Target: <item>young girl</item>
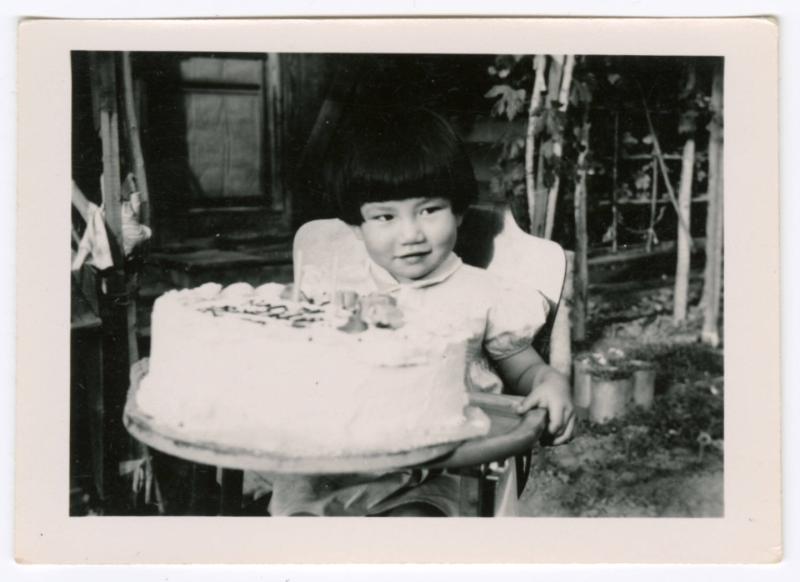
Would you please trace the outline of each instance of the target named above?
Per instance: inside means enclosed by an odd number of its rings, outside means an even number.
[[[567,379],[545,363],[532,347],[532,339],[546,320],[548,305],[542,296],[540,309],[532,308],[530,297],[519,296],[513,288],[483,270],[463,264],[453,252],[463,214],[478,192],[470,162],[458,137],[442,118],[423,109],[363,112],[353,115],[338,128],[323,166],[327,193],[338,209],[339,217],[354,229],[354,234],[363,242],[369,259],[359,270],[358,288],[396,295],[400,306],[408,306],[443,325],[467,322],[472,331],[467,376],[469,390],[505,391],[525,397],[517,407],[520,414],[536,406],[548,410],[548,429],[557,445],[569,439],[575,424]],[[458,476],[409,470],[391,473],[278,478],[275,482],[270,508],[272,515],[380,515],[449,516],[457,514]]]

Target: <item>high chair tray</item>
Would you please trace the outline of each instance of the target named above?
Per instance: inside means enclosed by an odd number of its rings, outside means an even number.
[[[181,434],[159,424],[157,420],[142,412],[136,405],[135,395],[140,379],[146,374],[147,362],[140,362],[132,368],[130,389],[124,412],[124,424],[129,433],[144,444],[173,456],[198,463],[232,469],[242,469],[276,473],[309,474],[386,471],[419,465],[453,468],[504,459],[532,447],[544,424],[544,414],[534,410],[521,417],[511,410],[516,398],[511,396],[473,394],[466,412],[468,420],[461,436],[454,434],[447,442],[400,451],[355,455],[312,457],[298,457],[282,455],[278,452],[239,446],[232,446]],[[472,423],[486,421],[486,416],[491,424],[487,436],[471,438],[475,431],[468,426]]]
[[[424,447],[408,451],[352,456],[302,457],[283,456],[273,451],[223,445],[213,442],[183,438],[168,434],[126,408],[124,423],[130,434],[145,444],[170,455],[197,463],[231,469],[250,470],[280,474],[324,474],[386,471],[423,464],[444,456],[458,446],[458,441]]]

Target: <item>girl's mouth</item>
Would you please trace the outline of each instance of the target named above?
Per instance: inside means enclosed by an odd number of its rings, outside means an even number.
[[[426,252],[411,253],[403,255],[397,257],[398,260],[409,263],[417,263],[422,261],[430,254],[427,250]]]

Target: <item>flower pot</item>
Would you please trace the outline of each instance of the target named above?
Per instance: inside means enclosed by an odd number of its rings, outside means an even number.
[[[629,363],[633,369],[633,401],[634,405],[647,409],[652,406],[654,398],[655,380],[656,374],[655,365],[651,362],[640,360],[634,360]]]
[[[579,416],[586,418],[590,406],[591,398],[591,389],[592,381],[590,373],[592,366],[592,360],[590,355],[583,355],[575,357],[573,365],[573,403]]]
[[[591,400],[589,410],[589,417],[594,422],[602,424],[624,415],[632,399],[634,383],[631,370],[609,367],[592,369],[591,376]]]

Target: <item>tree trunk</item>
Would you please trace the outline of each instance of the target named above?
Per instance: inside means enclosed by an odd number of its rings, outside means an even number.
[[[528,206],[529,232],[534,235],[534,220],[536,209],[536,173],[534,168],[536,159],[535,154],[535,140],[536,124],[540,116],[541,102],[541,94],[545,90],[544,71],[547,58],[543,55],[535,55],[533,63],[535,74],[528,114],[528,121],[526,133],[525,166],[526,189]]]
[[[691,255],[690,242],[690,233],[684,228],[678,228],[677,259],[674,298],[674,319],[675,323],[683,322],[686,318],[687,312],[689,279]],[[691,215],[691,201],[694,161],[695,161],[695,142],[693,138],[688,138],[684,145],[682,159],[682,166],[678,199],[679,222],[689,226]]]
[[[588,286],[588,243],[587,224],[586,157],[588,153],[589,134],[590,128],[587,109],[584,113],[583,123],[581,131],[581,152],[578,157],[577,165],[578,169],[578,178],[576,182],[574,201],[575,225],[575,269],[574,284],[573,321],[574,339],[579,340],[585,339],[586,329]]]
[[[709,127],[709,146],[708,150],[709,166],[707,218],[706,225],[706,259],[702,302],[704,319],[702,333],[702,341],[714,347],[718,346],[720,341],[719,326],[719,309],[722,289],[723,219],[723,155],[724,145],[722,129],[723,109],[723,80],[721,68],[717,67],[714,73],[710,105],[713,117]]]
[[[571,86],[575,57],[574,55],[568,55],[565,61],[558,100],[559,100],[559,110],[562,115],[566,115],[569,101],[569,94]],[[552,235],[557,201],[560,182],[560,170],[555,177],[553,185],[549,189],[547,201],[547,210],[545,220],[544,238],[552,239]],[[555,137],[553,153],[559,163],[562,155],[564,137],[562,135]]]

